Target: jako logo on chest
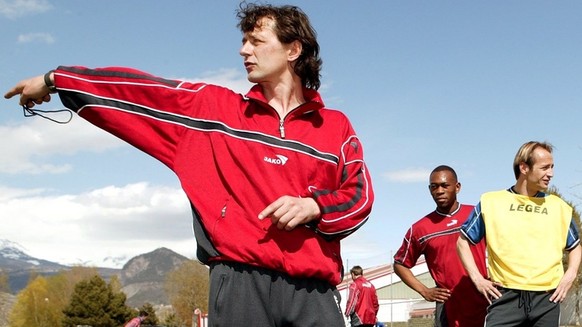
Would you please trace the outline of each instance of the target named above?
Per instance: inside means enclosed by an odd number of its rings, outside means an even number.
[[[276,158],[271,158],[266,156],[264,157],[264,161],[272,164],[279,165],[285,165],[286,161],[287,163],[288,158],[282,155],[276,155]]]
[[[510,206],[509,211],[527,212],[531,212],[535,213],[548,215],[548,211],[545,207],[537,205],[529,205],[531,204],[526,205],[520,204],[520,205],[511,203]]]

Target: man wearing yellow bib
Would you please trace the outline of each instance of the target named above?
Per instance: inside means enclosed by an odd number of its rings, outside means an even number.
[[[503,326],[559,326],[560,306],[577,275],[582,253],[578,231],[572,218],[573,208],[557,196],[545,193],[553,176],[554,165],[551,144],[531,141],[522,145],[515,157],[513,166],[516,179],[515,185],[506,190],[486,193],[482,195],[479,203],[461,228],[457,248],[462,263],[475,286],[490,302],[485,323],[486,327]],[[485,279],[477,268],[470,249],[485,237],[487,245],[489,273],[491,280]],[[562,264],[563,250],[568,251],[568,267],[565,273]]]

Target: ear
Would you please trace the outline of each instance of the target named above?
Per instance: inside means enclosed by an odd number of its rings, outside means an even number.
[[[529,170],[530,168],[527,164],[526,162],[520,162],[519,165],[520,173],[525,175]]]
[[[296,40],[289,44],[288,57],[288,61],[292,62],[299,58],[299,57],[302,53],[302,44],[297,40]]]
[[[458,194],[460,192],[461,188],[461,183],[459,182],[457,182],[456,187],[456,193]]]

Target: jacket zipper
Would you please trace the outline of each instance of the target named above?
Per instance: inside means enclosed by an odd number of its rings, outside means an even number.
[[[303,106],[307,103],[307,102],[300,105],[292,110],[284,117],[280,117],[279,113],[273,108],[271,107],[275,112],[279,118],[279,127],[280,137],[284,139],[285,139],[285,129],[284,124],[285,118],[289,116],[289,115]]]
[[[280,119],[280,123],[279,128],[281,138],[283,138],[284,140],[285,136],[284,119]]]

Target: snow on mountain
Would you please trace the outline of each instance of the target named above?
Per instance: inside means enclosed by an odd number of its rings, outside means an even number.
[[[115,268],[122,268],[127,262],[130,258],[126,255],[122,255],[124,256],[119,256],[113,257],[115,256],[109,256],[103,259],[102,264],[103,262],[103,266]]]
[[[37,259],[33,258],[26,254],[26,249],[18,243],[4,239],[0,239],[0,256],[5,257],[3,258],[14,260],[26,262],[36,266],[40,264],[40,263]]]
[[[35,267],[42,270],[53,270],[62,268],[64,266],[57,263],[32,257],[26,253],[26,249],[18,243],[4,239],[0,239],[0,266],[3,270],[10,271],[25,269],[29,269]]]

